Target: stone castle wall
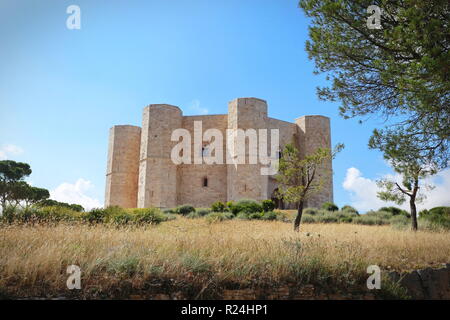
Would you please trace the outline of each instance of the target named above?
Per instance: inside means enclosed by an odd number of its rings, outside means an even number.
[[[208,207],[215,201],[227,201],[247,198],[259,200],[270,199],[277,187],[275,179],[271,176],[260,175],[261,164],[248,164],[249,151],[246,147],[246,164],[185,164],[175,165],[171,159],[171,150],[179,141],[171,142],[171,134],[176,129],[183,128],[191,133],[191,146],[192,156],[196,153],[201,154],[201,148],[207,146],[209,142],[203,141],[201,145],[194,145],[194,121],[202,121],[202,133],[209,129],[218,129],[223,134],[223,156],[225,161],[227,153],[226,138],[226,129],[269,129],[267,134],[270,142],[270,129],[279,129],[281,150],[285,144],[295,142],[304,155],[313,152],[318,146],[331,147],[329,118],[321,116],[303,116],[292,123],[268,117],[266,101],[255,98],[238,98],[229,103],[228,114],[219,115],[184,116],[178,107],[165,104],[150,105],[143,110],[142,129],[134,126],[116,126],[111,129],[110,137],[106,186],[105,206],[118,205],[124,207],[154,207],[169,208],[184,204],[189,204],[199,207]],[[333,201],[331,161],[320,170],[320,175],[329,177],[321,193],[306,204],[309,206],[320,206],[324,201]]]

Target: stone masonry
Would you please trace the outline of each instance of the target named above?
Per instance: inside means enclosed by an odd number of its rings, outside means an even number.
[[[300,117],[292,123],[268,117],[266,101],[255,98],[238,98],[228,103],[228,114],[216,115],[183,116],[181,109],[175,106],[164,104],[155,104],[144,107],[142,128],[128,125],[115,126],[110,129],[106,184],[105,207],[116,205],[127,208],[144,208],[149,207],[170,208],[185,204],[190,204],[196,207],[208,207],[215,201],[227,202],[232,200],[247,199],[261,200],[274,198],[277,185],[274,177],[260,174],[261,164],[205,164],[175,164],[171,159],[171,151],[178,141],[171,141],[172,131],[181,128],[188,130],[194,137],[194,121],[202,121],[202,132],[214,128],[220,130],[226,139],[226,129],[279,129],[279,137],[280,150],[288,143],[294,143],[305,156],[319,147],[331,147],[330,121],[327,117],[315,115]],[[329,178],[318,196],[308,201],[307,206],[316,207],[327,201],[333,201],[332,166],[331,161],[325,165],[320,174],[326,174]],[[203,152],[197,150],[192,138],[191,143],[193,152]],[[226,155],[227,146],[224,140],[222,154]],[[287,208],[293,205],[280,202],[279,206]]]

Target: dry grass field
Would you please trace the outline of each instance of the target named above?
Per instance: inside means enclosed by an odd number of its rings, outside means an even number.
[[[204,219],[189,219],[180,217],[175,220],[148,227],[117,227],[102,225],[65,224],[32,226],[14,225],[2,226],[0,230],[0,293],[16,296],[49,294],[66,290],[66,267],[73,264],[81,267],[84,294],[89,294],[89,288],[93,291],[108,292],[116,289],[125,279],[130,287],[143,288],[146,282],[165,279],[187,283],[202,290],[216,286],[231,286],[246,287],[260,285],[287,283],[320,283],[342,288],[364,282],[367,277],[366,267],[375,264],[380,266],[382,270],[408,270],[430,266],[439,266],[450,261],[450,232],[400,231],[387,226],[367,226],[348,224],[303,224],[300,233],[293,232],[291,224],[275,221],[253,221],[231,220],[213,223],[209,223]]]

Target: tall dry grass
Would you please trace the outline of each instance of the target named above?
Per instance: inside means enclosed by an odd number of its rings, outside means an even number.
[[[348,224],[304,224],[300,233],[294,233],[290,224],[281,222],[228,220],[218,223],[209,223],[203,219],[180,218],[159,225],[142,228],[117,228],[101,225],[91,226],[85,225],[27,226],[9,225],[0,227],[0,289],[21,292],[28,289],[31,295],[34,290],[56,291],[65,289],[67,277],[66,267],[73,264],[81,266],[83,286],[101,287],[102,291],[111,289],[124,279],[128,279],[133,285],[139,286],[149,279],[173,279],[220,283],[233,283],[245,286],[257,283],[307,282],[326,283],[338,286],[345,286],[360,282],[367,277],[366,266],[375,264],[384,269],[401,271],[450,263],[450,232],[401,231],[385,226],[367,226]]]

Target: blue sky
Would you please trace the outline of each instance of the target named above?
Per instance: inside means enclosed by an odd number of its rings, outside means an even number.
[[[367,149],[367,142],[373,128],[383,124],[375,117],[360,124],[355,120],[344,120],[338,116],[338,104],[319,101],[316,95],[316,87],[326,85],[325,76],[313,76],[313,62],[308,60],[305,49],[308,22],[295,0],[199,1],[195,0],[149,1],[99,0],[95,1],[73,0],[23,1],[1,0],[0,8],[0,157],[29,162],[33,170],[30,182],[53,191],[53,196],[85,203],[103,203],[107,152],[108,129],[115,124],[140,125],[143,106],[153,103],[167,103],[179,106],[187,114],[206,112],[212,114],[227,113],[227,102],[237,97],[259,97],[269,102],[269,116],[289,121],[303,115],[320,114],[331,118],[333,144],[341,142],[347,146],[334,162],[334,187],[335,201],[338,205],[353,204],[362,209],[380,205],[374,194],[374,180],[391,172],[379,152]],[[66,8],[73,3],[81,7],[81,30],[66,29]],[[449,173],[438,177],[438,193],[448,190]],[[437,197],[431,203],[435,205],[449,200]]]

